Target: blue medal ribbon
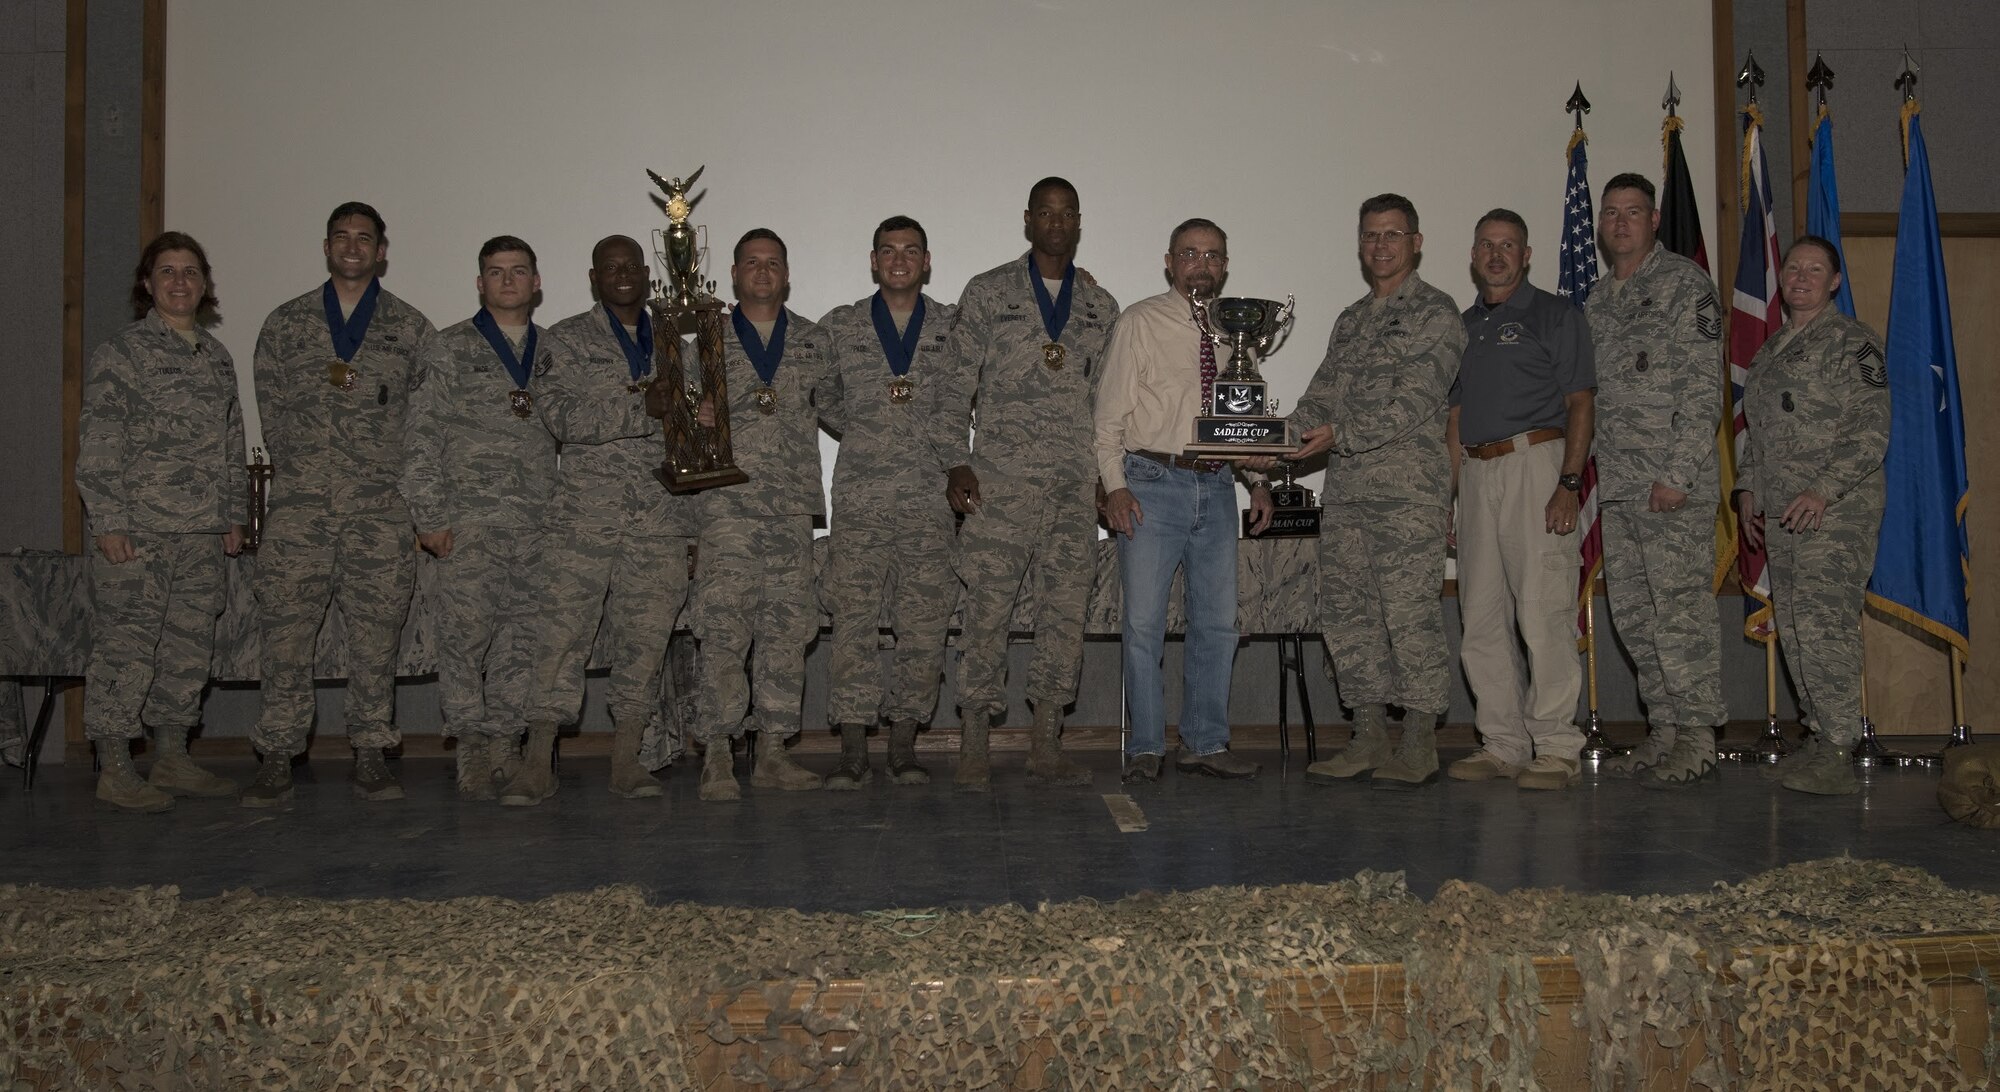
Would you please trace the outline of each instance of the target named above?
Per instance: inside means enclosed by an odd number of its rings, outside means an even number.
[[[378,278],[373,278],[350,316],[343,318],[338,297],[331,278],[323,286],[322,296],[326,320],[335,352],[343,363],[351,363],[361,346],[372,318],[380,291]]]
[[[1069,320],[1072,306],[1075,269],[1073,262],[1066,265],[1060,290],[1052,301],[1031,253],[1027,259],[1028,273],[1041,314],[1043,323],[1051,343],[1059,342],[1061,334]]]
[[[732,325],[742,348],[765,387],[773,386],[783,353],[784,343],[788,325],[788,312],[781,309],[774,325],[771,340],[768,346],[763,342],[751,321],[744,317],[739,308],[732,311]]]
[[[900,335],[896,332],[892,315],[879,289],[870,302],[872,321],[893,375],[900,378],[908,374],[919,345],[926,309],[924,298],[920,295],[904,331]]]
[[[628,335],[622,323],[607,307],[605,311],[612,331],[624,353],[632,381],[636,383],[651,372],[654,349],[653,331],[648,311],[642,307],[637,325],[637,343]]]
[[[538,339],[538,331],[530,322],[522,357],[517,358],[510,343],[488,311],[483,306],[473,318],[474,324],[483,334],[515,383],[517,389],[526,390],[530,381]]]

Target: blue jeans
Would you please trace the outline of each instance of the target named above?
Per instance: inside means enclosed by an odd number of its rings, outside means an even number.
[[[1228,701],[1236,646],[1238,508],[1232,476],[1225,471],[1207,473],[1175,468],[1129,453],[1123,463],[1128,486],[1139,502],[1143,519],[1130,537],[1116,536],[1124,603],[1123,628],[1124,675],[1131,729],[1126,755],[1164,755],[1164,692],[1161,672],[1169,596],[1177,569],[1184,572],[1187,621],[1179,734],[1188,753],[1200,755],[1221,751],[1229,744]]]

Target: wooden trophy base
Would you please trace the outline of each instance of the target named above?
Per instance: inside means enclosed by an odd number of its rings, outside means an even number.
[[[662,466],[653,472],[671,494],[682,495],[719,487],[744,483],[749,480],[747,473],[734,466],[726,466],[708,470],[688,471],[676,471],[670,466]]]

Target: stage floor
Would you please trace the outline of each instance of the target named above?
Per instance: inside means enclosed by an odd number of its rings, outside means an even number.
[[[1504,891],[1528,886],[1626,894],[1691,892],[1799,861],[1843,855],[1916,865],[1961,888],[2000,892],[2000,835],[1952,824],[1936,803],[1934,770],[1874,771],[1859,797],[1820,799],[1781,790],[1762,768],[1725,765],[1718,778],[1681,792],[1646,791],[1631,781],[1591,776],[1570,792],[1534,793],[1503,783],[1440,783],[1415,793],[1306,785],[1301,751],[1281,770],[1276,752],[1249,752],[1265,769],[1250,783],[1168,775],[1158,785],[1120,786],[1115,753],[1084,752],[1097,778],[1090,788],[1043,789],[1026,781],[1019,753],[999,754],[993,793],[981,797],[953,791],[949,757],[925,756],[938,780],[923,788],[887,785],[876,750],[877,779],[856,793],[747,791],[735,805],[699,802],[691,764],[670,771],[665,800],[626,802],[607,795],[607,760],[577,757],[563,764],[560,795],[534,809],[458,802],[448,759],[402,760],[407,800],[367,805],[349,795],[346,762],[321,760],[299,767],[297,799],[283,811],[244,810],[232,800],[184,800],[165,815],[122,815],[95,803],[88,766],[49,767],[30,794],[12,769],[0,781],[0,882],[70,887],[177,885],[188,898],[235,889],[323,898],[500,896],[524,900],[611,884],[638,884],[652,900],[841,911],[1117,898],[1138,892],[1342,880],[1361,870],[1404,871],[1414,892],[1428,899],[1446,879],[1467,879]],[[1110,796],[1127,795],[1144,817],[1145,830],[1122,832]],[[247,780],[249,761],[212,761],[219,773]],[[1933,749],[1940,740],[1896,739],[1907,750]],[[809,755],[812,769],[831,769],[831,755]]]

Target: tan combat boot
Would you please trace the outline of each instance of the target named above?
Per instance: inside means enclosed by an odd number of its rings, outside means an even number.
[[[612,794],[625,799],[646,799],[663,797],[666,789],[644,766],[640,759],[643,731],[643,724],[634,717],[616,720],[613,744],[610,790]]]
[[[699,799],[706,801],[735,801],[741,798],[741,787],[734,773],[731,737],[719,735],[706,741],[699,783]]]
[[[149,773],[148,783],[154,787],[175,796],[200,797],[218,797],[234,795],[239,787],[236,782],[213,774],[195,765],[188,754],[187,741],[190,729],[184,726],[155,729],[154,741],[160,752]]]
[[[822,778],[801,766],[790,756],[784,739],[771,734],[769,728],[757,732],[751,783],[754,787],[779,789],[786,791],[812,791],[822,788]]]
[[[95,748],[101,768],[95,791],[96,799],[123,810],[148,813],[166,811],[173,807],[173,797],[163,790],[150,785],[139,777],[132,763],[129,742],[124,739],[101,739],[96,741]]]
[[[485,736],[461,735],[456,740],[456,786],[459,799],[469,801],[489,801],[497,797],[493,776],[491,743]]]
[[[499,792],[498,801],[502,806],[534,806],[555,794],[557,785],[552,767],[553,749],[557,729],[555,723],[543,721],[529,724],[519,769]]]
[[[1603,774],[1619,777],[1633,777],[1660,764],[1675,747],[1678,732],[1674,725],[1653,726],[1647,737],[1630,751],[1604,760],[1600,767]]]
[[[905,785],[928,784],[931,779],[928,769],[917,762],[914,744],[915,737],[921,726],[915,720],[893,720],[890,725],[890,736],[888,756],[888,772],[894,784]]]
[[[867,755],[866,725],[855,723],[840,724],[841,752],[837,767],[825,778],[825,788],[829,791],[857,791],[873,778]]]
[[[1373,785],[1378,789],[1411,790],[1430,784],[1439,776],[1439,765],[1436,748],[1437,715],[1406,710],[1402,735],[1392,759],[1375,769],[1372,778]]]
[[[1090,784],[1092,778],[1089,770],[1064,758],[1060,749],[1061,708],[1052,702],[1036,704],[1027,771],[1031,779],[1053,786],[1077,786]]]
[[[387,764],[382,747],[357,747],[350,781],[351,789],[355,796],[365,801],[377,802],[404,799],[404,790]]]
[[[1386,708],[1381,705],[1361,705],[1354,708],[1353,735],[1347,747],[1327,759],[1310,764],[1305,771],[1305,781],[1315,784],[1335,784],[1351,780],[1364,779],[1378,768],[1390,762],[1392,755],[1387,733]]]
[[[956,789],[965,792],[987,792],[990,788],[989,740],[991,713],[982,709],[965,711],[962,722],[958,767],[954,778]]]

